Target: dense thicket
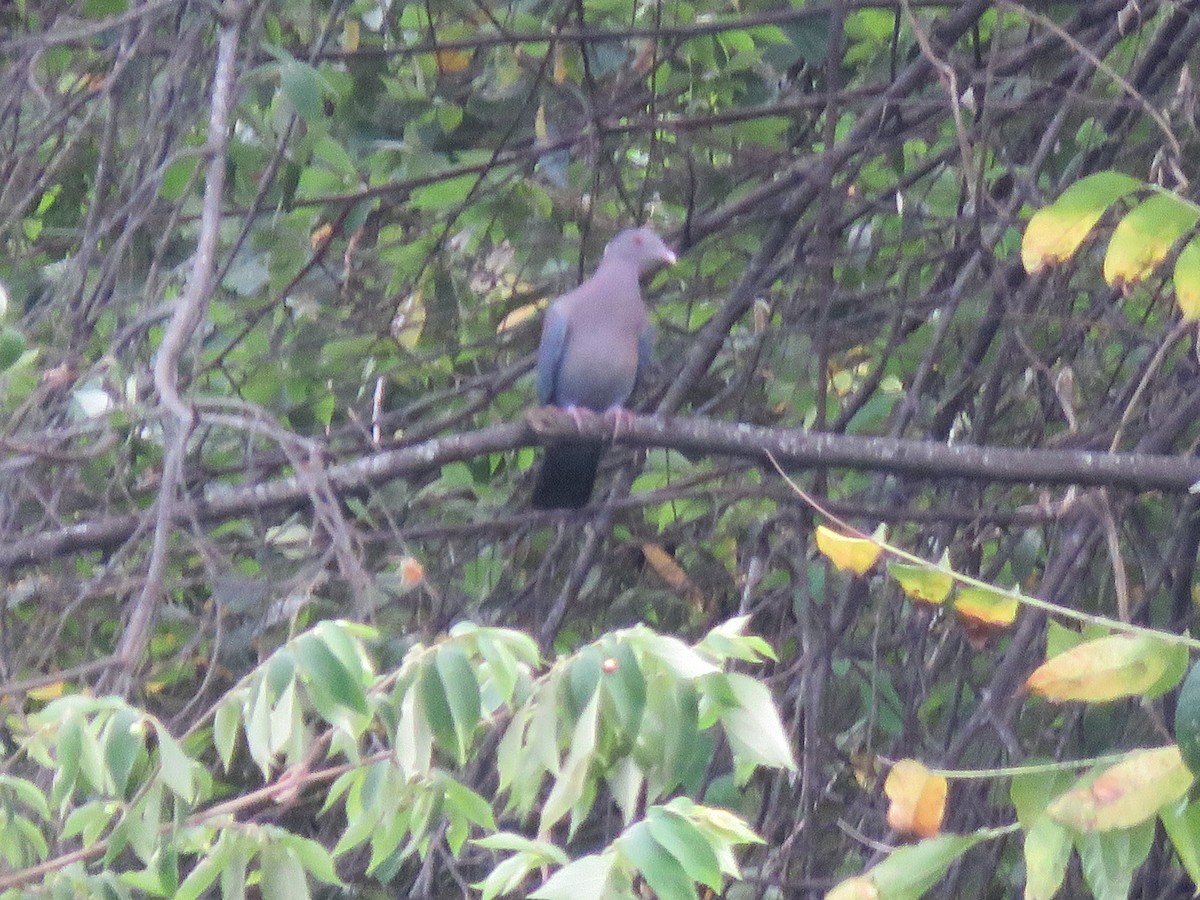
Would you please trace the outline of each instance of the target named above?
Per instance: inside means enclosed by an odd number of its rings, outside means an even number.
[[[559,651],[639,620],[690,639],[740,612],[781,656],[765,680],[784,714],[801,768],[726,795],[768,843],[745,856],[750,896],[805,896],[865,868],[890,835],[878,791],[857,784],[873,754],[974,769],[1164,743],[1161,707],[1125,702],[1083,713],[1024,699],[1017,688],[1043,655],[1046,616],[1029,609],[981,650],[949,616],[906,604],[895,582],[844,575],[813,552],[813,511],[757,452],[670,434],[607,454],[595,505],[566,520],[528,508],[537,436],[519,421],[534,401],[530,371],[543,302],[578,282],[619,227],[649,222],[679,250],[680,263],[647,286],[658,331],[657,361],[635,399],[643,412],[848,435],[1006,448],[1129,451],[1135,474],[1113,488],[1083,475],[948,476],[936,460],[898,470],[890,453],[829,469],[817,458],[791,474],[812,494],[868,532],[887,521],[893,543],[1004,588],[1018,586],[1051,603],[1178,632],[1191,625],[1200,510],[1186,490],[1136,490],[1138,456],[1193,454],[1200,398],[1195,332],[1181,325],[1168,278],[1111,289],[1094,252],[1030,277],[1018,253],[1027,217],[1085,174],[1113,168],[1188,196],[1199,155],[1194,67],[1200,3],[819,2],[330,2],[51,0],[0,9],[0,281],[8,298],[0,338],[0,540],[0,675],[15,719],[56,691],[124,694],[183,734],[244,674],[299,628],[333,615],[378,624],[380,666],[463,620],[520,628]],[[1021,883],[1019,838],[983,843],[937,888],[947,897],[1010,895]],[[1013,820],[989,781],[955,785],[947,826],[962,833]],[[469,894],[446,847],[435,841],[429,862],[400,866],[391,891]],[[1175,896],[1187,882],[1161,833],[1134,884],[1139,897]],[[10,773],[23,772],[18,727],[0,731]],[[603,846],[622,825],[595,813],[585,840]],[[330,844],[329,825],[302,826],[280,813],[282,823]],[[231,790],[249,793],[257,777],[234,772]]]

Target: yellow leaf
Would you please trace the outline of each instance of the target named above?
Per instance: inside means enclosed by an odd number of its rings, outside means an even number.
[[[1183,247],[1178,258],[1174,274],[1174,291],[1184,319],[1191,322],[1200,319],[1200,238],[1195,238]]]
[[[552,77],[555,84],[561,84],[567,79],[567,71],[565,62],[565,58],[561,44],[556,44],[554,50],[554,60]]]
[[[993,634],[1013,623],[1020,605],[1015,596],[991,588],[965,587],[960,590],[954,602],[954,608],[959,613],[961,626],[971,646],[977,650],[984,649]]]
[[[859,750],[851,754],[850,760],[855,781],[865,790],[873,790],[877,782],[881,767],[879,759],[875,754]]]
[[[347,19],[344,24],[341,45],[343,50],[349,52],[353,52],[357,50],[360,44],[361,32],[361,25],[357,20]]]
[[[1104,277],[1111,286],[1118,287],[1144,280],[1163,261],[1176,241],[1194,226],[1200,215],[1200,209],[1179,197],[1163,193],[1157,193],[1140,203],[1118,223],[1112,235],[1104,261]]]
[[[932,774],[920,761],[905,759],[898,762],[893,766],[884,784],[884,792],[891,802],[887,814],[887,820],[890,827],[899,832],[925,838],[933,837],[939,832],[944,816],[948,785],[945,777]]]
[[[915,565],[896,563],[891,563],[888,567],[889,574],[896,579],[907,596],[916,600],[936,605],[944,602],[953,587],[953,575],[944,568],[930,565]]]
[[[1128,176],[1114,172],[1100,172],[1084,178],[1065,190],[1055,202],[1034,214],[1027,227],[1022,242],[1022,261],[1028,273],[1035,274],[1044,267],[1070,258],[1090,232],[1106,209],[1115,201],[1141,187],[1141,182]]]
[[[1050,803],[1046,810],[1053,819],[1078,830],[1090,832],[1132,827],[1149,819],[1162,807],[1173,802],[1187,792],[1193,781],[1193,776],[1182,760],[1177,746],[1171,746],[1133,751],[1123,761],[1112,766],[1090,783],[1070,790]]]
[[[994,589],[969,586],[961,589],[954,603],[955,610],[961,615],[975,620],[985,625],[1006,626],[1013,623],[1020,604],[1014,595]]]
[[[1027,679],[1026,686],[1032,691],[1050,700],[1099,702],[1140,694],[1156,684],[1165,672],[1169,659],[1164,645],[1150,637],[1117,634],[1082,643],[1052,658],[1037,668]]]
[[[497,327],[497,333],[500,334],[513,328],[536,315],[542,305],[541,303],[533,303],[523,305],[509,312],[501,321]]]
[[[873,539],[859,538],[842,535],[824,526],[817,526],[816,531],[817,549],[840,569],[862,575],[874,565],[881,553],[881,547]]]
[[[319,249],[331,238],[333,231],[332,223],[325,223],[314,230],[310,236],[310,245],[314,251]]]
[[[426,318],[426,312],[423,300],[423,291],[418,287],[399,304],[391,323],[391,335],[401,347],[409,351],[414,350],[420,338]]]
[[[44,702],[56,699],[64,694],[65,690],[65,685],[63,681],[56,681],[45,685],[31,689],[26,692],[26,696],[34,700]]]
[[[439,72],[443,74],[453,74],[463,72],[469,67],[471,60],[471,54],[468,50],[454,49],[444,49],[436,51],[436,59]]]

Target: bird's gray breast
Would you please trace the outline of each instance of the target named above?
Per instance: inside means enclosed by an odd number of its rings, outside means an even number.
[[[626,328],[611,332],[596,328],[588,336],[574,337],[568,341],[562,362],[557,385],[556,399],[559,404],[582,406],[600,412],[624,403],[632,393],[637,373],[637,353],[636,334],[625,334]]]

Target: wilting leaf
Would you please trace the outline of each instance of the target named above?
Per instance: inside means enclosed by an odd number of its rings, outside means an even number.
[[[881,553],[881,547],[873,540],[842,535],[824,526],[817,526],[816,531],[816,541],[818,549],[838,568],[861,576],[874,565]]]
[[[899,832],[925,838],[932,837],[939,832],[944,816],[948,785],[945,777],[933,774],[921,763],[910,758],[898,762],[893,766],[884,784],[884,792],[891,802],[887,814],[888,825]]]
[[[1195,778],[1184,763],[1177,745],[1135,751],[1090,782],[1073,789],[1055,800],[1046,809],[1052,818],[1080,831],[1090,832],[1132,827],[1149,819],[1163,806],[1178,799],[1188,790]]]
[[[1119,222],[1113,232],[1104,261],[1104,278],[1113,287],[1136,283],[1149,276],[1166,257],[1175,242],[1195,225],[1200,213],[1196,206],[1172,194],[1160,193],[1151,196],[1139,204]]]
[[[1115,201],[1141,187],[1141,182],[1128,176],[1114,172],[1100,172],[1082,179],[1070,187],[1052,204],[1034,214],[1027,227],[1022,242],[1022,261],[1028,273],[1035,274],[1044,267],[1070,258],[1090,232],[1106,209]]]
[[[1030,690],[1050,700],[1099,702],[1140,694],[1155,684],[1165,672],[1169,660],[1166,645],[1149,636],[1117,634],[1082,643],[1042,664],[1028,678],[1026,684]]]

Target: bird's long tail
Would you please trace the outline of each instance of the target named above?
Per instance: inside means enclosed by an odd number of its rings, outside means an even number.
[[[570,440],[554,444],[547,448],[532,496],[532,506],[539,509],[578,508],[585,506],[591,495],[599,462],[603,452],[603,443],[599,441],[583,440]]]

